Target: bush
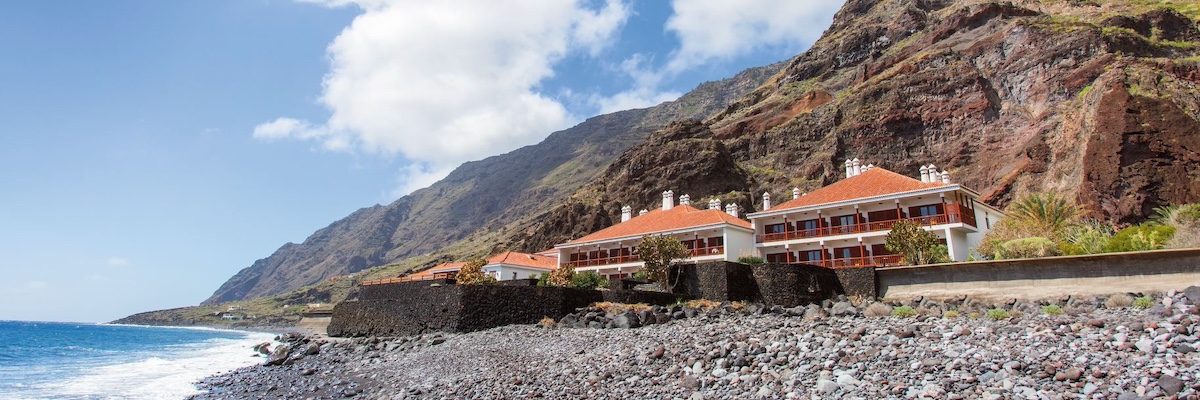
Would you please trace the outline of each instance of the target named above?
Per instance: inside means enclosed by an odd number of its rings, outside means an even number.
[[[1131,306],[1144,309],[1153,306],[1154,302],[1152,298],[1148,296],[1144,296],[1133,300]]]
[[[550,272],[546,281],[545,286],[560,287],[566,287],[570,285],[575,274],[574,272],[574,268],[568,265],[560,265],[558,268]]]
[[[631,278],[635,280],[639,280],[644,281],[648,280],[648,276],[647,273],[643,270],[639,270],[632,275]]]
[[[1072,224],[1066,229],[1065,242],[1060,245],[1063,254],[1072,255],[1099,254],[1106,251],[1109,242],[1114,233],[1112,227],[1105,222],[1094,219],[1086,219],[1078,223]]]
[[[889,306],[883,303],[872,303],[863,311],[863,315],[869,317],[883,317],[887,316],[892,315],[893,309]]]
[[[1126,294],[1115,294],[1108,297],[1108,298],[1105,302],[1105,306],[1110,309],[1123,308],[1131,306],[1133,302],[1133,298]]]
[[[609,285],[609,281],[601,276],[597,273],[592,271],[576,274],[575,274],[570,277],[569,287],[590,290],[598,288],[607,288]]]
[[[608,314],[620,314],[629,311],[636,313],[645,310],[653,308],[645,303],[638,303],[632,304],[608,302],[598,302],[591,305],[601,310]]]
[[[552,274],[548,272],[547,272],[540,274],[538,277],[537,286],[543,287],[548,286],[547,281],[548,283],[549,278]]]
[[[961,315],[960,314],[959,311],[955,310],[948,310],[943,313],[943,317],[948,319],[957,318]]]
[[[496,279],[490,275],[483,272],[481,268],[487,264],[486,260],[478,259],[467,262],[460,270],[455,277],[457,284],[470,285],[492,284],[496,283]]]
[[[1050,315],[1060,315],[1064,313],[1063,309],[1060,306],[1051,304],[1053,305],[1049,305],[1041,307],[1041,311],[1045,314]]]
[[[1123,229],[1116,233],[1109,241],[1107,250],[1110,252],[1121,252],[1154,250],[1164,248],[1166,243],[1171,240],[1174,235],[1176,228],[1172,226],[1142,224]]]
[[[995,309],[988,310],[986,314],[987,318],[994,320],[1004,320],[1010,318],[1009,312],[1003,309],[999,308],[993,308]]]
[[[891,230],[885,238],[885,248],[890,252],[901,255],[906,263],[910,265],[922,265],[936,262],[936,247],[940,244],[938,238],[934,233],[927,231],[917,223],[909,220],[900,220],[893,224]],[[942,255],[947,254],[943,248]]]
[[[545,328],[551,328],[555,326],[556,325],[556,321],[552,318],[551,318],[547,316],[541,319],[537,324],[539,326]]]
[[[906,305],[893,308],[891,315],[896,317],[905,318],[912,317],[917,315],[916,311],[911,307]]]
[[[765,264],[764,258],[757,256],[743,256],[739,257],[737,262],[742,264],[754,266],[757,265],[761,265]]]
[[[1051,240],[1044,237],[1030,237],[1028,238],[1014,239],[1004,243],[996,248],[996,259],[1009,259],[1036,258],[1060,255],[1059,247]]]
[[[1037,237],[1047,238],[1056,243],[1065,242],[1068,227],[1075,223],[1082,211],[1079,207],[1065,197],[1054,193],[1029,193],[1011,203],[1004,211],[1005,215],[984,237],[975,251],[982,256],[996,258],[1002,245],[1014,239]]]
[[[705,299],[697,299],[695,300],[691,300],[685,303],[686,307],[695,309],[704,310],[708,310],[719,307],[722,303]]]
[[[670,270],[682,259],[686,258],[691,252],[674,236],[662,235],[648,235],[643,237],[642,241],[637,247],[637,252],[643,262],[643,269],[650,280],[656,282],[665,292],[672,292],[676,282],[669,282]]]

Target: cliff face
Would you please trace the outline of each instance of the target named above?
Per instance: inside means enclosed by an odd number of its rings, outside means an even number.
[[[443,180],[388,204],[364,208],[314,233],[301,244],[288,243],[271,255],[242,270],[219,288],[205,304],[273,295],[417,255],[433,254],[430,259],[441,260],[488,252],[504,234],[520,229],[598,175],[619,155],[671,121],[705,117],[759,86],[784,65],[779,64],[747,70],[729,79],[703,84],[677,100],[646,109],[625,111],[594,117],[572,128],[552,134],[541,143],[482,160],[463,164]]]
[[[762,192],[789,199],[792,186],[808,192],[842,178],[842,161],[852,157],[912,176],[920,166],[932,163],[951,172],[953,179],[980,192],[984,201],[1000,206],[1026,191],[1058,191],[1074,196],[1097,217],[1123,224],[1138,221],[1159,205],[1200,201],[1200,37],[1193,3],[1160,3],[1193,13],[1190,17],[1172,8],[1147,8],[1142,1],[962,1],[928,0],[887,1],[849,0],[822,39],[760,87],[706,120],[703,125],[672,126],[632,149],[538,225],[510,241],[516,247],[531,251],[613,223],[623,203],[645,208],[663,189],[698,196],[716,195],[755,211]],[[691,176],[683,165],[692,157],[719,171]],[[703,140],[709,151],[673,145]]]
[[[428,253],[428,262],[481,255],[497,248],[537,251],[610,225],[618,219],[621,205],[652,209],[664,189],[691,195],[701,206],[712,195],[754,212],[764,191],[785,199],[793,186],[807,192],[841,179],[843,159],[856,158],[908,175],[930,162],[949,171],[953,179],[981,193],[983,200],[1001,207],[1023,192],[1056,190],[1076,197],[1097,217],[1120,223],[1134,222],[1159,205],[1200,201],[1200,9],[1190,0],[1020,0],[1000,2],[977,0],[848,0],[822,38],[810,50],[780,65],[751,70],[725,81],[703,85],[674,103],[596,117],[533,146],[462,166],[444,180],[387,205],[364,209],[317,232],[302,244],[290,244],[239,273],[207,300],[213,302],[275,294],[365,268]],[[698,118],[704,122],[670,122]]]

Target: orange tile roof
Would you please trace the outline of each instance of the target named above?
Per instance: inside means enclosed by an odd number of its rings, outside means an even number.
[[[416,278],[430,276],[438,273],[453,272],[460,270],[465,264],[465,262],[454,262],[452,263],[443,263],[427,270],[412,274],[407,276],[407,278]]]
[[[505,264],[539,269],[552,270],[556,269],[558,264],[557,257],[553,257],[509,251],[489,258],[487,264]]]
[[[620,223],[563,244],[575,244],[627,237],[638,237],[650,234],[721,224],[727,224],[752,229],[751,223],[732,216],[720,210],[700,210],[688,205],[678,205],[669,210],[657,209],[646,214],[634,217],[628,221]]]
[[[863,198],[868,198],[940,187],[950,185],[939,182],[928,183],[881,168],[875,167],[856,176],[844,179],[795,199],[779,204],[764,212],[771,212],[839,202]]]

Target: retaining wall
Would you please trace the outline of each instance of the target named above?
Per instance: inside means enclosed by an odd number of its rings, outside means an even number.
[[[752,266],[730,262],[714,262],[685,266],[680,269],[680,281],[676,288],[677,293],[699,298],[717,301],[750,301],[789,307],[817,302],[831,297],[835,294],[844,292],[837,276],[833,271],[816,266],[802,265],[769,264]]]
[[[880,297],[901,299],[922,296],[934,298],[969,296],[976,298],[1005,299],[1015,298],[1033,299],[1071,295],[1095,295],[1122,292],[1146,292],[1180,290],[1200,282],[1200,249],[1189,249],[1076,256],[1054,257],[1036,259],[972,262],[924,266],[879,268],[875,271]]]

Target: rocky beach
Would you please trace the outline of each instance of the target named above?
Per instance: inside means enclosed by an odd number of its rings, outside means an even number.
[[[843,298],[803,307],[787,308],[734,303],[683,305],[634,309],[612,304],[582,310],[551,324],[510,326],[464,334],[437,333],[411,337],[329,338],[285,334],[263,364],[203,379],[196,399],[289,398],[447,399],[458,398],[670,398],[687,399],[772,398],[1091,399],[1200,398],[1200,374],[1196,351],[1200,337],[1200,286],[1179,293],[1129,294],[1045,300],[988,302],[964,298],[941,301],[918,299],[906,302],[874,303]]]

